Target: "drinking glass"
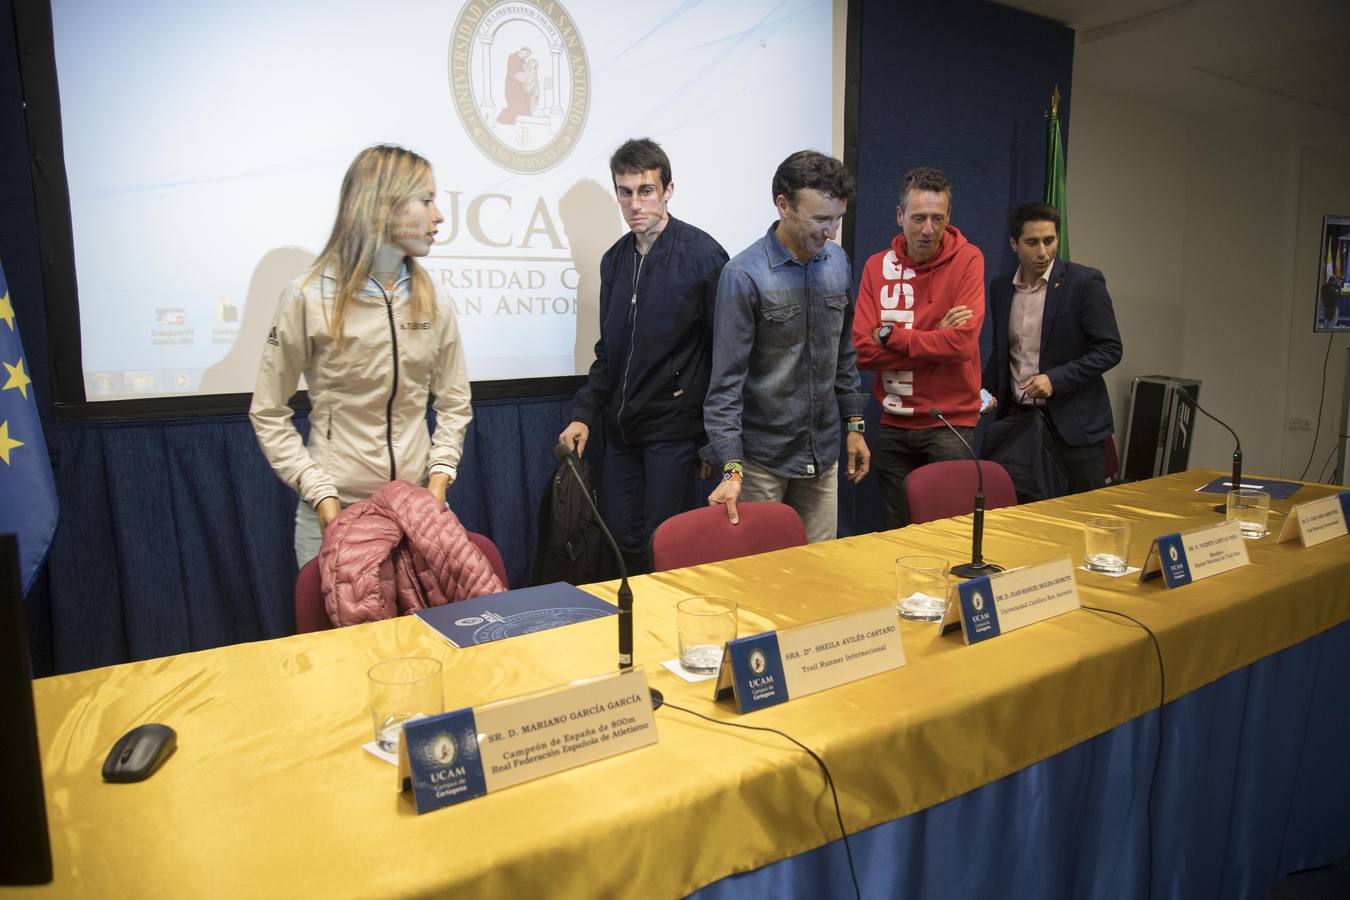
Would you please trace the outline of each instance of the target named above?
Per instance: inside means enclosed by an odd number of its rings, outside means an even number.
[[[1260,539],[1268,534],[1267,524],[1269,511],[1270,495],[1265,491],[1247,488],[1228,491],[1227,497],[1226,516],[1227,521],[1238,521],[1243,537],[1247,539]]]
[[[945,614],[950,587],[949,563],[945,559],[929,556],[916,556],[899,557],[895,560],[897,613],[903,618],[913,621],[941,621]]]
[[[387,752],[397,752],[403,724],[408,721],[441,713],[443,709],[442,684],[442,667],[440,661],[426,657],[404,657],[381,662],[370,668],[368,675],[369,693],[376,740],[380,748]]]
[[[680,601],[677,605],[677,624],[681,666],[689,672],[699,674],[714,674],[719,669],[725,644],[737,637],[737,604],[730,599],[716,596],[694,596]]]
[[[1088,519],[1084,527],[1084,564],[1089,570],[1116,575],[1123,574],[1127,570],[1131,530],[1130,522],[1114,517],[1094,517]]]

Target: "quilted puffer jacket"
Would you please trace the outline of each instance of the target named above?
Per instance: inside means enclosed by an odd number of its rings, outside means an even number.
[[[392,481],[368,498],[344,509],[325,531],[318,561],[326,611],[335,625],[344,626],[393,617],[420,609],[505,590],[485,557],[469,540],[468,533],[453,512],[437,502],[430,492],[403,481]]]

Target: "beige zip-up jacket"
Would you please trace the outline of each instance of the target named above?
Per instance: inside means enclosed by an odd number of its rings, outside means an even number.
[[[305,275],[284,291],[265,345],[249,415],[264,454],[279,477],[313,507],[326,497],[337,497],[344,506],[370,496],[384,484],[397,479],[424,486],[431,470],[444,471],[454,477],[472,415],[470,386],[454,310],[437,285],[435,320],[413,321],[409,277],[405,271],[389,296],[374,278],[348,307],[344,325],[346,340],[339,354],[329,329],[336,283],[330,276]],[[311,405],[308,447],[292,423],[288,402],[304,373]],[[434,397],[437,427],[429,436],[426,413],[429,395]]]

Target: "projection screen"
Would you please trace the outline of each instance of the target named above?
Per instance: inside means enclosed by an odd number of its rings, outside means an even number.
[[[597,331],[600,255],[625,232],[608,173],[608,157],[626,137],[649,136],[665,146],[673,165],[672,214],[708,230],[734,256],[775,220],[769,181],[778,162],[798,148],[840,153],[843,5],[829,0],[631,3],[606,0],[454,2],[304,0],[187,4],[174,0],[52,0],[53,32],[74,249],[84,389],[88,401],[251,393],[263,343],[283,286],[306,270],[329,235],[342,174],[360,148],[385,141],[408,146],[432,161],[444,223],[426,266],[455,306],[474,382],[578,375],[588,368]]]

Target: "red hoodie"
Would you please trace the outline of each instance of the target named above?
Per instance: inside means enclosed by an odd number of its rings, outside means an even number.
[[[880,372],[871,388],[882,409],[881,424],[903,428],[944,427],[928,415],[929,407],[938,406],[953,425],[976,426],[979,417],[981,376],[978,342],[984,314],[984,263],[982,253],[955,228],[948,225],[936,255],[923,264],[914,264],[906,254],[906,239],[903,233],[894,238],[890,249],[870,256],[863,273],[853,321],[853,338],[859,368]],[[957,305],[969,307],[974,315],[958,328],[941,328],[942,317]],[[885,322],[894,325],[884,348],[874,336],[875,330]]]

